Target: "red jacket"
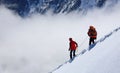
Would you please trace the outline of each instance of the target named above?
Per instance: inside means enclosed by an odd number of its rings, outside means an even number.
[[[72,40],[73,41],[70,41],[69,45],[70,43],[70,48],[68,49],[73,50],[77,50],[75,49],[79,46],[78,45],[76,42]]]

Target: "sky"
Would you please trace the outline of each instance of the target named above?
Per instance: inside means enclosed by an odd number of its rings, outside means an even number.
[[[105,7],[101,9],[95,9],[88,12],[86,16],[81,16],[81,14],[73,13],[71,13],[67,15],[62,14],[56,15],[50,15],[48,14],[44,15],[40,15],[36,14],[30,17],[26,18],[22,18],[18,16],[11,11],[7,9],[3,6],[0,6],[0,73],[47,73],[51,71],[55,68],[62,63],[63,63],[68,60],[69,60],[69,50],[68,52],[69,46],[69,37],[71,37],[77,42],[79,46],[78,53],[82,50],[88,47],[88,43],[89,39],[87,35],[87,32],[90,25],[91,25],[95,26],[98,33],[97,39],[99,39],[111,31],[118,27],[119,27],[119,23],[120,15],[119,5],[114,6],[116,7],[111,8]]]

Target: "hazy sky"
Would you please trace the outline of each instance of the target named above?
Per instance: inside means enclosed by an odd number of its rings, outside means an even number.
[[[69,42],[68,38],[71,37],[79,44],[79,51],[87,47],[88,45],[88,41],[87,32],[90,25],[94,25],[98,31],[98,39],[105,35],[107,33],[108,33],[115,28],[119,25],[115,25],[119,23],[120,14],[119,6],[117,6],[111,9],[106,7],[106,8],[98,10],[98,9],[93,10],[88,12],[87,16],[82,16],[77,14],[73,14],[73,13],[66,15],[53,15],[55,16],[49,15],[50,14],[44,16],[38,15],[34,15],[31,17],[23,19],[16,15],[2,6],[0,8],[0,73],[45,73],[49,72],[60,64],[69,59],[69,52],[68,50],[69,46]],[[85,38],[87,39],[84,44],[82,44]]]

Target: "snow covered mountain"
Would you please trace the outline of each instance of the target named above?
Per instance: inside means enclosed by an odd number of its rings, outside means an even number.
[[[49,73],[119,73],[120,71],[120,45],[119,47],[120,41],[120,37],[119,39],[120,33],[120,27],[119,27],[115,29],[106,35],[102,38],[97,41],[95,46],[91,48],[90,52],[88,49],[88,48],[83,50],[84,53],[81,52],[78,56],[78,57],[75,58],[72,63],[69,63],[69,61],[64,63],[64,64],[61,65],[53,71]]]
[[[102,7],[108,2],[110,2],[110,6],[111,5],[117,4],[119,0],[1,0],[0,3],[0,4],[4,4],[7,8],[13,10],[21,16],[25,16],[36,13],[44,14],[50,11],[53,11],[51,12],[55,14],[62,13],[69,13],[73,11],[81,12],[82,11],[86,12],[89,8],[90,9],[97,7]]]
[[[76,9],[74,9],[74,1],[73,0],[60,0],[62,1],[70,1],[66,3],[69,5],[65,4],[63,8],[60,7],[60,11],[58,10],[58,15],[55,10],[55,13],[53,13],[57,15],[45,14],[47,15],[40,15],[43,9],[43,14],[44,14],[50,11],[54,11],[54,7],[55,7],[57,11],[56,5],[60,2],[56,3],[52,2],[53,3],[49,4],[49,1],[54,1],[52,0],[45,0],[43,1],[48,1],[48,6],[50,5],[51,6],[46,9],[46,3],[42,5],[42,9],[39,13],[39,3],[40,2],[36,2],[36,0],[0,0],[0,5],[1,3],[0,10],[0,73],[46,73],[51,72],[55,73],[59,72],[64,73],[71,73],[69,72],[76,73],[80,72],[87,73],[98,73],[97,70],[101,72],[102,73],[116,73],[120,72],[119,65],[120,65],[119,54],[119,50],[120,38],[119,40],[120,32],[120,12],[119,8],[120,8],[119,0],[106,0],[104,3],[102,2],[102,8],[99,9],[99,6],[97,6],[95,0],[91,0],[89,0],[89,7],[86,3],[85,0],[81,0],[81,2],[80,7],[75,6]],[[97,39],[98,43],[89,51],[87,50],[88,48],[89,36],[88,38],[87,32],[90,25],[93,25],[96,29],[98,33]],[[69,42],[68,38],[71,37],[77,42],[79,47],[77,52],[75,54],[79,54],[72,63],[68,63],[69,57],[69,52],[68,50],[69,46]],[[19,14],[19,15],[24,16],[36,13],[38,13],[38,14],[33,15],[30,17],[25,18],[19,17],[20,16],[14,14],[14,11]],[[84,11],[88,13],[85,16],[80,14],[82,13],[81,12],[85,12]],[[66,5],[67,9],[63,13],[64,9],[65,5]],[[80,13],[74,13],[73,11],[79,11]],[[96,5],[92,7],[90,4],[94,5],[95,4]],[[73,10],[69,9],[73,6]],[[59,0],[53,0],[56,2],[57,1],[61,1]],[[68,14],[62,14],[64,13],[70,13]],[[103,1],[101,0],[96,0],[97,1]],[[38,12],[36,8],[37,8],[38,6]],[[41,1],[43,0],[38,0]]]

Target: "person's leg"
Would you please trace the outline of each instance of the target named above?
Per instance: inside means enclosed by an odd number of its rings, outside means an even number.
[[[94,44],[94,38],[91,38],[92,43]]]
[[[70,59],[72,59],[72,50],[70,50]]]
[[[89,45],[91,45],[92,39],[91,37],[89,40]]]
[[[74,58],[76,56],[75,52],[77,51],[75,50],[74,49],[73,54]]]

